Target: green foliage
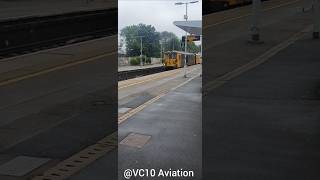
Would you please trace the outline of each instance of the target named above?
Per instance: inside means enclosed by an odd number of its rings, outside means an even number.
[[[136,66],[134,65],[140,65],[140,59],[141,61],[140,56],[135,56],[137,57],[131,57],[130,60],[130,65]],[[150,64],[151,62],[151,57],[142,56],[142,60],[143,64]]]
[[[156,31],[154,27],[150,25],[140,24],[138,25],[134,25],[128,26],[122,29],[120,35],[120,36],[124,37],[126,45],[126,51],[128,56],[138,56],[140,55],[140,51],[141,41],[140,36],[142,36],[142,54],[147,56],[150,57],[159,57],[160,55],[160,46],[159,42],[160,38],[160,33]]]
[[[151,57],[146,57],[145,62],[147,64],[151,64]]]
[[[136,66],[134,65],[140,65],[140,57],[134,57],[130,58],[130,65]]]
[[[138,56],[138,59],[134,60],[133,65],[138,63],[135,61],[139,61],[138,64],[140,64],[140,52],[141,41],[140,37],[142,36],[142,54],[147,57],[161,57],[161,44],[164,52],[174,50],[180,51],[184,51],[184,47],[180,46],[182,45],[181,38],[177,37],[174,33],[166,31],[160,32],[162,33],[157,32],[153,26],[149,25],[141,24],[137,24],[139,25],[134,25],[128,26],[122,29],[120,35],[123,40],[124,38],[124,43],[126,48],[127,56],[131,57]],[[188,43],[188,52],[196,53],[200,52],[200,46],[198,46],[193,42]],[[151,58],[143,58],[143,62],[147,63],[151,63]],[[162,43],[160,44],[160,39]]]
[[[198,46],[193,42],[190,43],[189,42],[187,48],[188,52],[195,53],[199,53],[200,51],[200,46]]]
[[[182,50],[181,45],[181,40],[179,40],[179,39],[174,33],[166,31],[162,31],[164,32],[161,32],[160,36],[162,41],[163,46],[163,50],[164,52],[174,50],[180,51]]]

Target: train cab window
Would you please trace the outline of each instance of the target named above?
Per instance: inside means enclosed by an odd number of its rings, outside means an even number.
[[[176,59],[177,53],[171,53],[170,59]]]

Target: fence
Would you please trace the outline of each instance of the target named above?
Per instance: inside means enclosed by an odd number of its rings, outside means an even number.
[[[131,57],[118,57],[118,66],[126,66],[130,65],[130,63]],[[155,58],[151,57],[151,64],[158,64],[162,63],[161,58]]]

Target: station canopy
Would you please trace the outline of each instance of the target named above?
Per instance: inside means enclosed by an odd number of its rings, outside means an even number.
[[[194,35],[202,35],[202,21],[200,20],[193,20],[189,21],[174,21],[173,24],[187,32]]]

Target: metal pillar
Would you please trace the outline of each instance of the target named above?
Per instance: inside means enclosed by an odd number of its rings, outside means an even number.
[[[163,62],[163,52],[162,41],[160,39],[160,52],[161,62]]]
[[[140,36],[140,65],[143,66],[142,55],[142,47],[143,49],[142,44],[142,36]]]
[[[320,2],[319,2],[320,0],[314,0],[313,3],[313,19],[314,23],[313,36],[314,39],[319,39],[320,22]]]
[[[202,35],[200,35],[200,56],[202,60]]]
[[[187,36],[188,34],[186,30],[185,39],[185,51],[184,66],[184,76],[186,79],[187,75],[187,53],[186,55],[187,51]],[[186,5],[186,13],[184,17],[187,22],[188,19],[187,9],[188,7],[188,3],[184,4]]]
[[[259,24],[261,9],[261,0],[253,0],[252,3],[252,17],[251,34],[251,42],[260,42],[260,29]]]

